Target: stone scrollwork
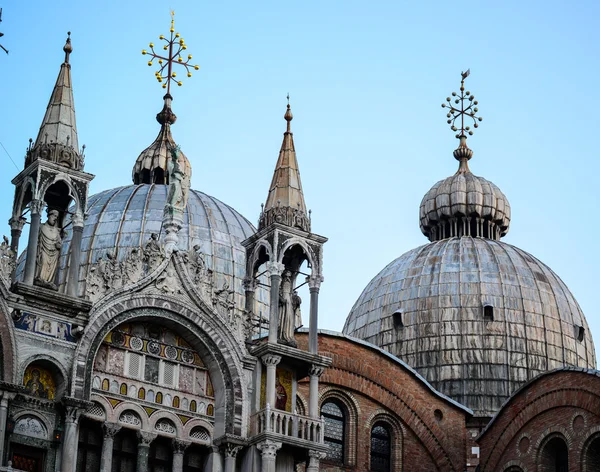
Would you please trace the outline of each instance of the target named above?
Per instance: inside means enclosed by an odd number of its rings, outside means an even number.
[[[158,421],[155,426],[155,430],[161,432],[169,434],[176,434],[177,431],[174,425],[170,420],[164,419]]]
[[[141,421],[138,415],[135,413],[131,411],[125,411],[120,415],[119,420],[121,423],[134,426],[141,426]]]
[[[197,243],[193,248],[186,253],[182,253],[183,260],[187,267],[189,275],[193,284],[197,287],[201,295],[205,300],[210,301],[211,299],[211,284],[213,272],[207,268],[205,254],[201,252],[201,246]]]
[[[121,430],[121,426],[117,424],[111,423],[104,423],[103,426],[103,432],[104,438],[114,438],[119,431]]]
[[[191,445],[191,441],[186,441],[179,439],[173,439],[172,442],[173,453],[176,454],[183,454],[187,448]]]

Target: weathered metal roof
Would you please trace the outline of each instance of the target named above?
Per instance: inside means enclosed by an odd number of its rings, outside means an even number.
[[[563,366],[596,367],[594,345],[584,315],[568,288],[550,268],[526,252],[503,242],[480,238],[462,237],[437,241],[408,252],[392,262],[369,283],[353,307],[346,321],[343,332],[382,347],[412,366],[438,390],[472,409],[477,416],[492,416],[520,385],[542,372]]]

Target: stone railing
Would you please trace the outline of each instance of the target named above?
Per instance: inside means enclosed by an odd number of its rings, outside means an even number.
[[[255,435],[266,433],[270,433],[286,437],[317,443],[324,444],[324,427],[323,420],[273,409],[267,404],[266,408],[257,412],[254,416],[253,427]]]
[[[12,466],[12,462],[10,461],[9,461],[7,466],[0,466],[0,472],[25,472],[20,469],[13,468]]]

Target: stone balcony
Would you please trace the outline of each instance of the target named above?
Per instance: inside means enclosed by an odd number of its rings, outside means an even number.
[[[276,409],[271,408],[268,404],[267,407],[255,413],[252,417],[252,442],[256,443],[265,439],[269,439],[284,444],[305,449],[327,451],[328,447],[324,443],[324,422],[321,418],[317,419]]]

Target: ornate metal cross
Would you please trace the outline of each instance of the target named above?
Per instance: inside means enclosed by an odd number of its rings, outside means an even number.
[[[452,102],[453,99],[449,97],[446,98],[447,103],[442,104],[442,108],[449,108],[447,115],[447,122],[453,131],[458,131],[456,138],[466,137],[466,134],[473,135],[473,132],[468,124],[465,127],[465,116],[472,119],[474,128],[478,128],[478,122],[482,122],[482,117],[476,116],[478,110],[477,105],[478,103],[473,95],[468,91],[465,92],[464,81],[470,74],[470,69],[461,73],[462,81],[461,79],[460,95],[452,91],[452,97],[454,97],[454,105]],[[460,118],[460,129],[456,125],[456,120]]]
[[[182,65],[185,69],[189,78],[193,75],[190,69],[199,70],[199,66],[190,64],[193,55],[188,54],[186,60],[182,57],[181,53],[187,49],[185,42],[178,32],[175,32],[174,23],[174,11],[171,11],[171,18],[170,37],[168,38],[163,35],[159,35],[159,40],[164,41],[163,50],[167,51],[166,56],[161,56],[155,52],[153,42],[149,43],[150,51],[142,50],[142,54],[151,56],[147,66],[153,66],[153,59],[158,59],[159,69],[155,73],[156,80],[162,84],[162,88],[166,88],[169,95],[171,82],[175,82],[179,86],[183,85],[181,81],[177,79],[177,73],[172,69],[175,64]]]

